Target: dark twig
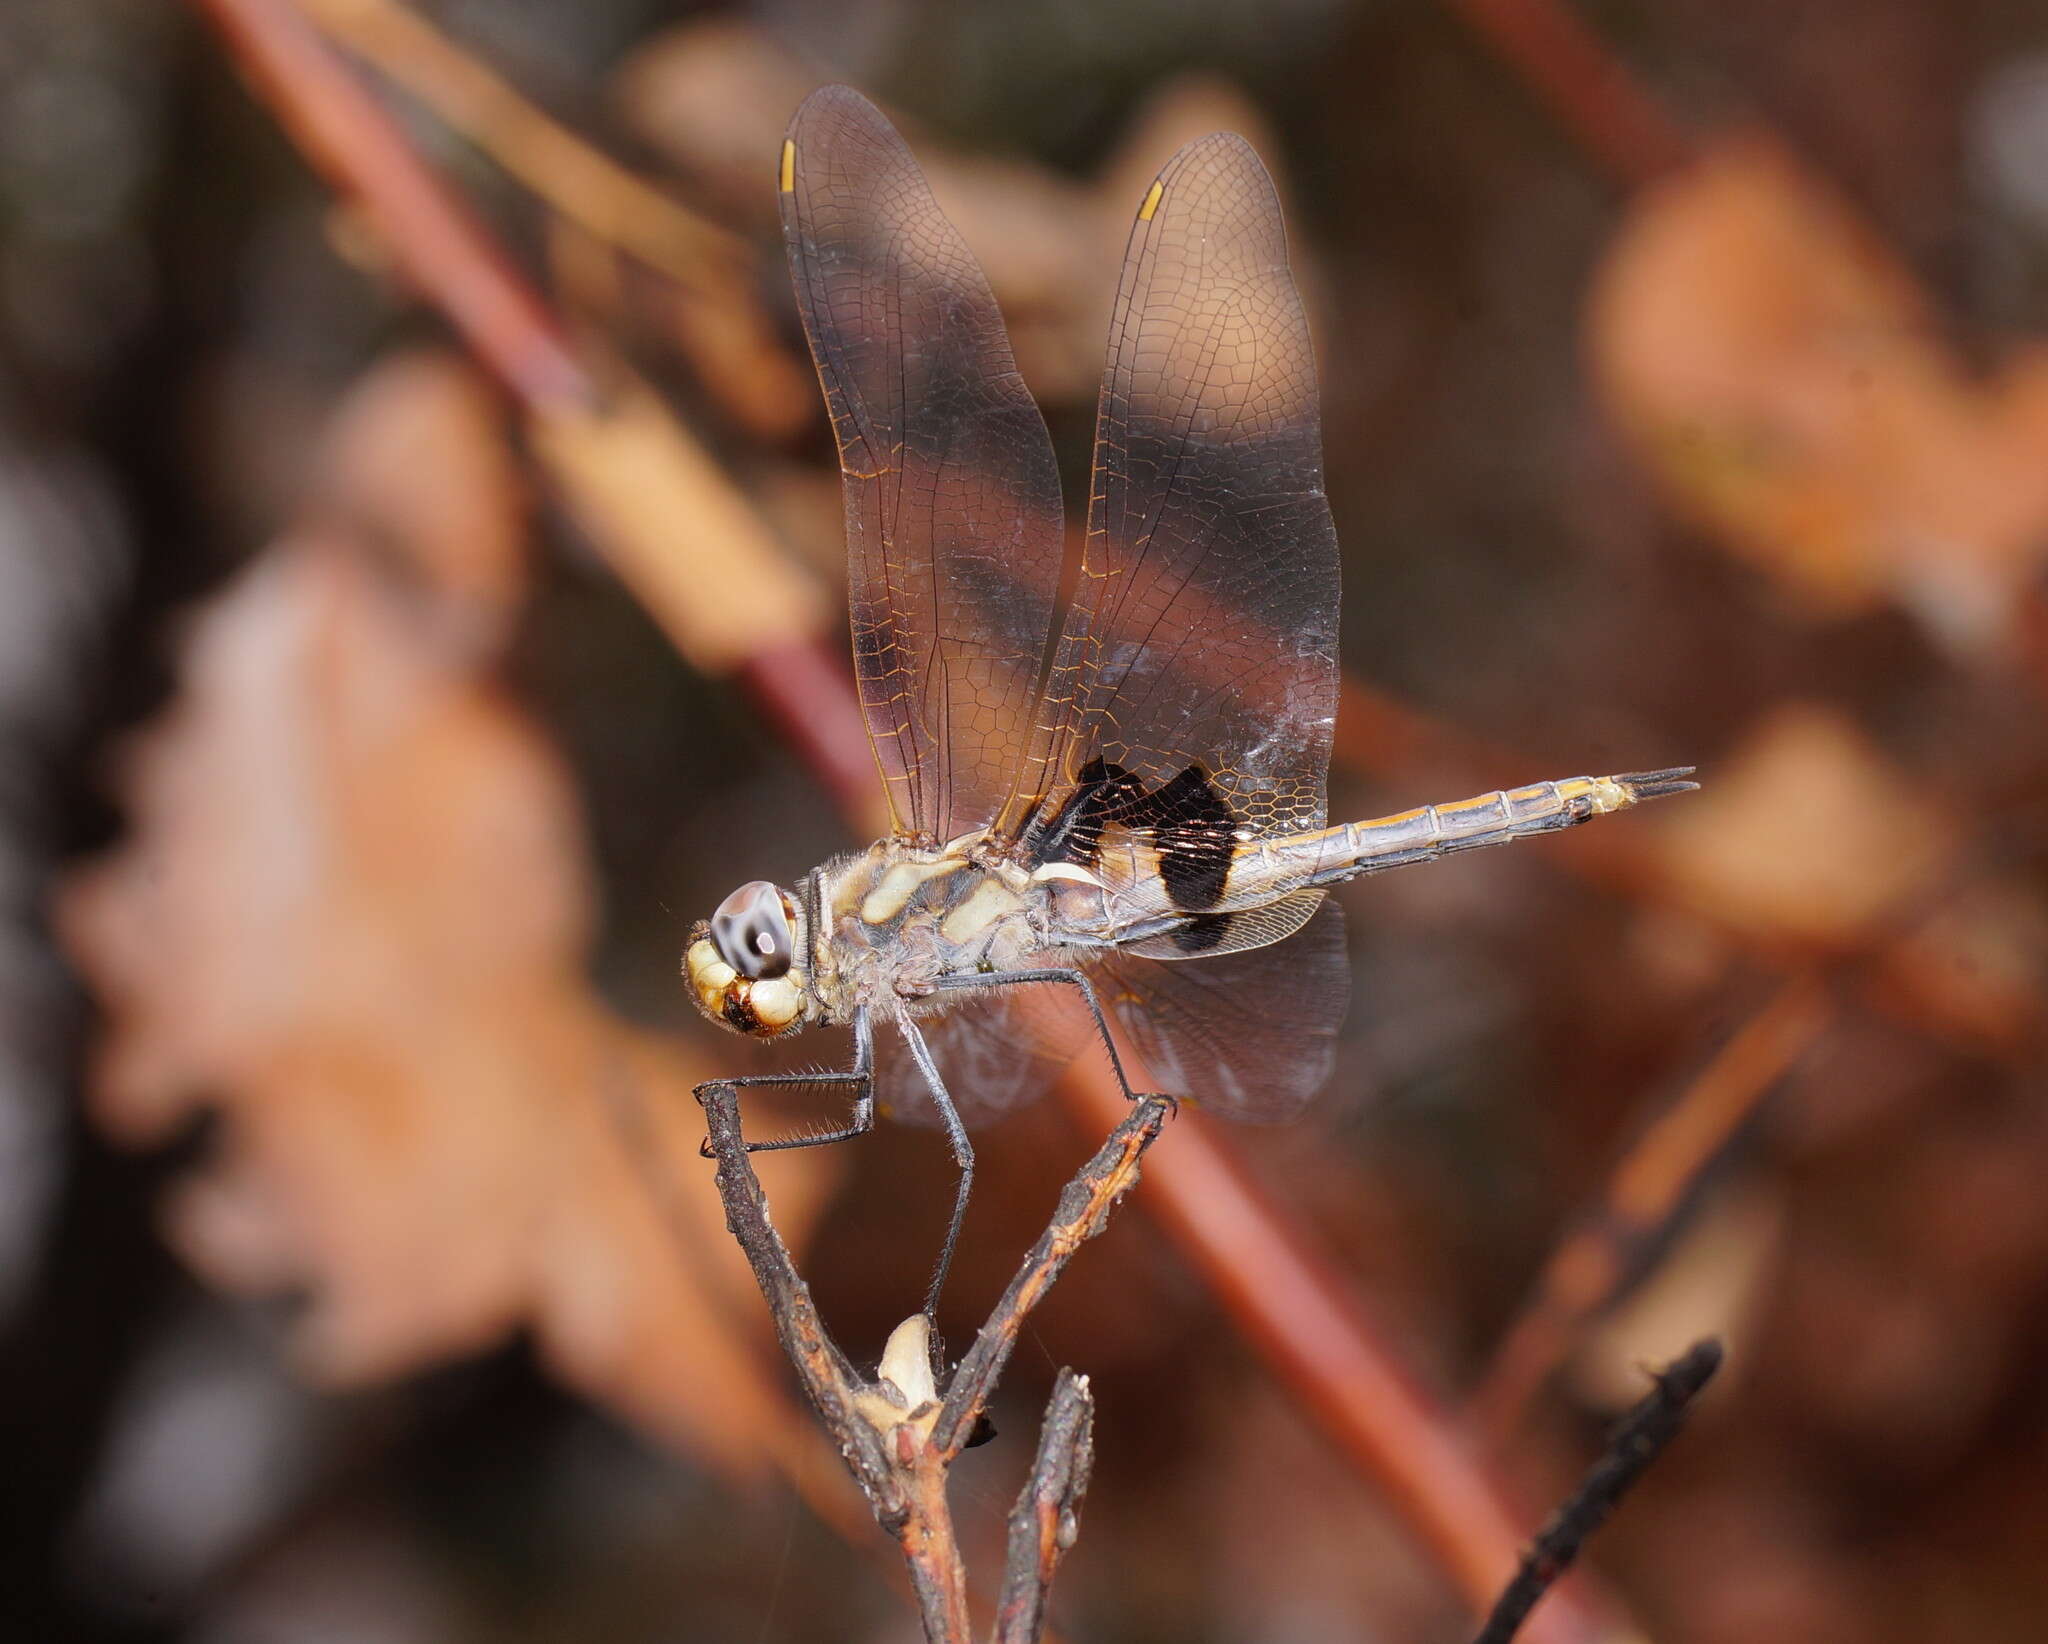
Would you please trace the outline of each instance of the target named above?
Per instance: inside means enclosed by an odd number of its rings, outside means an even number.
[[[1169,1099],[1149,1096],[1137,1104],[1063,1191],[1053,1219],[1017,1272],[940,1400],[930,1372],[928,1319],[918,1314],[895,1331],[874,1382],[864,1380],[825,1330],[808,1290],[775,1228],[741,1133],[737,1094],[730,1085],[711,1083],[698,1088],[728,1226],[746,1254],[786,1352],[880,1524],[902,1547],[929,1641],[962,1644],[968,1637],[967,1587],[945,1493],[947,1470],[973,1432],[1027,1316],[1037,1306],[1079,1246],[1102,1231],[1115,1204],[1135,1184],[1143,1155],[1174,1108]],[[1085,1380],[1063,1371],[1048,1411],[1037,1460],[1013,1518],[998,1637],[1010,1644],[1025,1644],[1041,1635],[1050,1577],[1067,1545],[1091,1460],[1092,1405]]]
[[[380,230],[383,243],[407,275],[435,301],[475,354],[529,406],[543,411],[591,402],[597,392],[558,323],[474,214],[423,161],[380,105],[295,9],[281,0],[190,0],[230,42],[239,62],[306,157],[346,196],[361,203]]]
[[[1510,1644],[1541,1597],[1575,1561],[1586,1539],[1602,1525],[1623,1497],[1682,1428],[1689,1407],[1720,1367],[1724,1354],[1719,1340],[1703,1339],[1656,1375],[1654,1389],[1617,1425],[1605,1451],[1577,1491],[1542,1529],[1476,1638],[1475,1644]]]
[[[1233,1318],[1325,1427],[1380,1485],[1388,1502],[1433,1554],[1478,1615],[1484,1612],[1513,1572],[1527,1530],[1498,1480],[1477,1464],[1454,1416],[1390,1349],[1387,1336],[1315,1246],[1272,1206],[1232,1149],[1194,1113],[1181,1121],[1144,1181],[1149,1208],[1206,1277]],[[1555,1594],[1529,1633],[1543,1644],[1572,1644],[1616,1630],[1599,1596],[1566,1589]],[[1111,1124],[1126,1106],[1107,1073],[1093,1067],[1069,1091],[1092,1121]]]
[[[1170,1099],[1150,1094],[1137,1102],[1096,1154],[1063,1189],[1054,1217],[1020,1267],[952,1377],[931,1437],[948,1461],[965,1446],[1010,1355],[1026,1318],[1044,1297],[1079,1246],[1101,1232],[1117,1202],[1137,1181],[1140,1161],[1174,1109]]]
[[[706,1113],[710,1146],[719,1163],[715,1181],[726,1211],[728,1228],[742,1247],[768,1305],[785,1352],[832,1433],[841,1442],[844,1458],[886,1529],[905,1512],[901,1484],[875,1425],[858,1417],[858,1400],[869,1388],[825,1330],[808,1289],[771,1220],[765,1194],[742,1141],[737,1095],[728,1085],[710,1084],[698,1088],[697,1096]]]
[[[1034,1466],[1010,1516],[1005,1578],[991,1644],[1032,1644],[1044,1634],[1050,1585],[1062,1557],[1076,1538],[1079,1507],[1088,1485],[1093,1460],[1092,1431],[1094,1404],[1087,1378],[1062,1369],[1046,1413]]]

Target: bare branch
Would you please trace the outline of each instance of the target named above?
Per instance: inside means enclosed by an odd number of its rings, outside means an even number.
[[[1150,1209],[1205,1276],[1237,1324],[1341,1445],[1385,1491],[1386,1499],[1454,1581],[1476,1614],[1483,1614],[1513,1573],[1527,1531],[1499,1481],[1477,1463],[1455,1417],[1403,1364],[1384,1332],[1287,1214],[1279,1211],[1230,1148],[1192,1113],[1147,1181]],[[1555,1595],[1529,1630],[1532,1644],[1576,1644],[1615,1630],[1609,1612],[1582,1589]],[[1088,1068],[1068,1085],[1090,1116],[1106,1123],[1126,1108],[1108,1078],[1088,1079]]]
[[[1062,1369],[1047,1409],[1034,1466],[1010,1515],[1005,1578],[991,1644],[1036,1644],[1045,1630],[1050,1587],[1061,1558],[1077,1537],[1079,1508],[1088,1485],[1093,1461],[1093,1399],[1087,1378]]]
[[[553,209],[605,243],[617,245],[685,287],[704,290],[755,259],[744,241],[689,209],[552,118],[471,53],[460,48],[424,16],[395,0],[299,0],[299,5],[330,37],[339,39],[490,154]]]
[[[1604,1453],[1580,1486],[1540,1532],[1476,1638],[1475,1644],[1510,1644],[1538,1601],[1575,1561],[1586,1539],[1606,1520],[1621,1499],[1682,1429],[1689,1406],[1719,1369],[1724,1355],[1719,1340],[1703,1339],[1655,1376],[1655,1387],[1617,1426]]]
[[[1170,1098],[1150,1094],[1140,1099],[1090,1160],[1064,1188],[1053,1219],[1025,1259],[951,1379],[932,1439],[950,1462],[971,1436],[1028,1315],[1043,1299],[1079,1246],[1101,1233],[1118,1201],[1136,1183],[1140,1161],[1175,1108]]]
[[[879,1433],[860,1413],[859,1399],[869,1389],[824,1328],[808,1289],[771,1220],[765,1194],[745,1148],[740,1125],[737,1093],[729,1086],[711,1082],[695,1092],[707,1116],[709,1144],[718,1164],[715,1181],[726,1211],[728,1227],[743,1249],[772,1314],[782,1346],[883,1526],[893,1531],[907,1510],[901,1485]]]
[[[1628,187],[1642,187],[1681,167],[1693,149],[1690,135],[1587,21],[1558,0],[1448,0],[1449,8],[1524,81],[1526,87],[1612,180]]]
[[[540,412],[593,403],[597,393],[558,321],[531,289],[474,213],[421,159],[376,100],[286,0],[191,0],[226,37],[242,67],[304,154],[340,192],[360,203],[380,229],[381,239],[410,279],[434,300],[471,348],[528,406]]]
[[[1115,1204],[1136,1181],[1141,1158],[1175,1108],[1169,1097],[1146,1097],[1135,1106],[1062,1192],[1056,1213],[982,1328],[941,1402],[930,1378],[929,1320],[915,1315],[893,1334],[874,1382],[864,1380],[825,1330],[809,1291],[773,1225],[765,1195],[747,1154],[734,1087],[714,1081],[698,1088],[729,1228],[746,1254],[787,1354],[882,1527],[898,1541],[909,1568],[927,1639],[936,1644],[965,1644],[968,1634],[967,1586],[945,1492],[948,1469],[973,1432],[1025,1321],[1082,1243],[1102,1231]],[[1043,1626],[1046,1592],[1060,1556],[1073,1540],[1074,1518],[1092,1459],[1092,1403],[1085,1380],[1063,1371],[1050,1406],[1036,1464],[1014,1516],[998,1634],[1004,1640],[1035,1640]]]

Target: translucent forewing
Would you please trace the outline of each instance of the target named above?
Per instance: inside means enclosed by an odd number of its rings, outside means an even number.
[[[945,840],[987,823],[1023,760],[1062,555],[1061,503],[1054,457],[1043,421],[1020,377],[986,277],[936,203],[915,160],[879,111],[848,87],[825,87],[802,104],[790,127],[779,178],[785,239],[797,295],[840,452],[848,543],[850,622],[861,703],[898,834]]]
[[[1080,861],[1118,879],[1116,902],[1126,915],[1198,911],[1219,901],[1231,853],[1246,841],[1321,827],[1337,687],[1338,557],[1323,485],[1319,408],[1310,337],[1288,263],[1278,200],[1265,168],[1241,138],[1216,134],[1185,147],[1151,185],[1134,223],[1115,308],[1099,408],[1094,478],[1079,586],[1061,633],[1031,753],[998,827],[1049,859]],[[1164,956],[1189,957],[1277,939],[1300,922],[1269,919],[1232,928],[1229,914],[1192,929],[1200,944]],[[1166,873],[1137,872],[1151,856],[1112,848],[1119,828],[1166,848]],[[1075,821],[1098,823],[1094,861]]]

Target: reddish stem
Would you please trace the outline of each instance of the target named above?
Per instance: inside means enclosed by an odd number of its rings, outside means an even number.
[[[1499,1448],[1513,1435],[1538,1391],[1567,1360],[1589,1322],[1611,1301],[1636,1256],[1665,1230],[1700,1180],[1796,1063],[1826,1031],[1834,1014],[1824,982],[1813,973],[1793,973],[1627,1149],[1596,1200],[1552,1251],[1524,1309],[1504,1336],[1490,1369],[1467,1407],[1492,1447]]]
[[[1535,96],[1615,182],[1634,189],[1686,163],[1692,147],[1686,134],[1588,25],[1558,0],[1446,0],[1467,26],[1516,72]]]
[[[476,356],[533,410],[595,399],[595,388],[561,327],[462,200],[419,158],[387,111],[294,8],[277,0],[191,0],[225,36],[261,98],[328,182],[363,210],[406,277],[442,311]]]
[[[868,747],[865,726],[844,662],[821,641],[808,641],[756,653],[741,663],[736,676],[768,717],[777,735],[825,786],[857,835],[868,837],[885,833],[889,824],[880,792],[874,758]]]

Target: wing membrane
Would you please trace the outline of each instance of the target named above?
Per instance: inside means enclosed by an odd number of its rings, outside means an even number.
[[[1298,932],[1282,940],[1190,964],[1164,964],[1112,950],[1101,963],[1099,989],[1122,1035],[1140,1056],[1154,1088],[1185,1097],[1207,1111],[1242,1120],[1279,1121],[1295,1117],[1327,1082],[1335,1057],[1336,1038],[1349,996],[1348,961],[1341,908],[1325,897]]]
[[[910,151],[875,107],[846,87],[825,87],[802,104],[790,127],[779,179],[786,246],[807,334],[839,444],[849,553],[849,602],[859,695],[898,833],[944,840],[989,822],[1024,755],[1063,551],[1058,473],[1043,421],[1020,377],[986,277],[936,203]]]
[[[1092,1036],[1093,1025],[1075,989],[1065,984],[1013,984],[973,994],[952,1008],[917,1023],[964,1121],[972,1127],[989,1123],[1041,1097]],[[939,1120],[924,1081],[897,1034],[881,1034],[877,1049],[876,1092],[881,1108],[893,1118],[927,1126]]]
[[[1338,563],[1335,534],[1323,490],[1320,422],[1310,337],[1289,268],[1277,195],[1263,166],[1242,138],[1218,134],[1186,146],[1157,177],[1134,224],[1113,319],[1099,409],[1094,483],[1078,591],[1062,629],[1030,759],[998,826],[1048,860],[1083,861],[1105,875],[1124,874],[1112,897],[1127,923],[1160,912],[1197,912],[1220,901],[1234,844],[1321,826],[1337,684]],[[1160,849],[1154,854],[1120,849],[1089,858],[1077,819],[1092,808],[1100,832],[1121,825]],[[1249,921],[1211,953],[1261,938]]]
[[[1261,942],[1194,964],[1160,963],[1131,949],[1094,949],[1068,956],[1088,969],[1123,1050],[1136,1052],[1143,1067],[1126,1066],[1139,1087],[1163,1090],[1224,1116],[1253,1121],[1281,1121],[1297,1115],[1327,1082],[1350,990],[1342,908],[1318,891],[1283,898],[1265,912],[1270,922]],[[990,1122],[1040,1097],[1091,1038],[1094,1027],[1075,989],[1062,984],[1010,984],[977,994],[919,1024],[963,1118],[971,1127]],[[938,1120],[921,1076],[895,1035],[883,1035],[877,1045],[876,1091],[884,1111],[899,1120],[928,1125]],[[1189,957],[1169,949],[1162,957]]]

